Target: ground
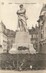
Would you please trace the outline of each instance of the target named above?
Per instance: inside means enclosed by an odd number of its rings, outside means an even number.
[[[17,71],[11,70],[13,71],[7,70],[0,70],[0,73],[46,73],[46,70],[41,70],[33,71],[35,70],[31,71]]]
[[[24,71],[28,70],[26,71],[31,70],[46,70],[46,54],[32,54],[34,55],[28,54],[12,54],[7,53],[3,54],[0,54],[0,71],[1,69],[5,70],[3,69],[8,70],[17,70],[15,71],[20,70],[21,67],[23,72]],[[33,69],[30,68],[31,66],[32,68]]]

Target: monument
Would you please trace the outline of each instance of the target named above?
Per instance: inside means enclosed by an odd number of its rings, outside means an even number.
[[[33,47],[33,43],[32,45],[31,42],[29,34],[27,27],[27,22],[26,22],[28,18],[27,19],[26,12],[26,8],[25,10],[22,3],[20,6],[20,8],[17,12],[18,18],[18,25],[19,31],[17,28],[17,30],[15,38],[15,44],[14,42],[13,47],[10,51],[10,54],[12,51],[12,54],[14,49],[14,53],[20,53],[24,54],[29,53],[33,54],[37,52],[36,51]]]

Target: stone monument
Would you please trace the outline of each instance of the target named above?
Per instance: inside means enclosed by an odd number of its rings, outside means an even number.
[[[18,27],[20,30],[17,29],[17,30],[15,38],[15,44],[14,44],[16,48],[16,53],[23,53],[24,54],[29,53],[33,54],[37,52],[36,51],[33,47],[33,43],[32,45],[31,42],[29,34],[27,27],[27,22],[26,22],[28,18],[27,19],[26,13],[26,9],[24,9],[22,3],[20,6],[20,10],[17,11],[18,19]],[[12,50],[14,49],[14,51],[15,53],[15,48],[13,48],[13,49],[9,50],[13,52]]]

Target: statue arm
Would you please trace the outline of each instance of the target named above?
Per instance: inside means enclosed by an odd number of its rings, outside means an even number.
[[[23,11],[19,10],[17,12],[18,15],[23,14],[27,13],[26,12],[26,10],[21,10]]]

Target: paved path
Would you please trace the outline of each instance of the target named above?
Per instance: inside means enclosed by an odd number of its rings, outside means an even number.
[[[35,71],[18,71],[10,70],[12,71],[8,70],[0,70],[0,73],[46,73],[46,70],[42,70],[41,72],[41,70]]]

